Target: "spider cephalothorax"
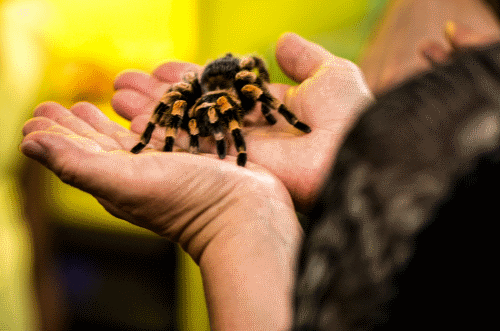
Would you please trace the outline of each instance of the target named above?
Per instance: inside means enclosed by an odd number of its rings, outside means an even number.
[[[245,165],[247,159],[245,142],[241,130],[243,117],[253,109],[257,102],[261,102],[262,113],[270,125],[276,124],[276,118],[270,113],[271,109],[277,110],[288,122],[301,131],[308,133],[312,130],[303,123],[268,91],[269,74],[262,59],[254,56],[240,59],[229,54],[208,64],[205,68],[200,79],[195,72],[188,72],[184,74],[183,81],[172,85],[164,95],[153,113],[140,141],[130,152],[139,153],[149,142],[156,125],[166,127],[166,137],[164,151],[171,151],[179,128],[183,129],[190,134],[190,152],[197,153],[199,146],[199,137],[213,136],[216,140],[218,156],[225,158],[227,150],[225,139],[225,133],[229,130],[233,138],[238,153],[237,164],[241,166]]]

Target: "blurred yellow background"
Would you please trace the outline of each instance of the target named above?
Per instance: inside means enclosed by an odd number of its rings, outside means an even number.
[[[21,192],[21,179],[25,158],[18,152],[22,123],[29,117],[36,103],[49,99],[59,102],[68,107],[75,102],[83,100],[94,102],[111,118],[126,127],[128,123],[114,114],[109,103],[113,92],[113,78],[122,70],[133,68],[149,72],[162,62],[169,60],[191,61],[202,64],[229,51],[237,54],[256,53],[264,56],[269,64],[272,81],[289,82],[280,72],[274,59],[274,43],[281,34],[287,31],[293,31],[321,44],[335,54],[355,61],[375,22],[383,9],[385,1],[367,0],[318,0],[313,3],[305,0],[283,1],[239,0],[176,0],[165,1],[157,0],[20,0],[0,1],[0,147],[0,330],[37,330],[39,326],[39,314],[35,304],[32,281],[32,269],[34,245],[23,207],[25,201]],[[40,169],[41,179],[39,189],[43,198],[37,209],[75,226],[94,227],[109,231],[122,231],[147,236],[151,234],[112,217],[91,197],[61,183],[52,175]],[[188,257],[179,252],[178,294],[178,327],[182,330],[209,330],[200,277],[197,268]]]

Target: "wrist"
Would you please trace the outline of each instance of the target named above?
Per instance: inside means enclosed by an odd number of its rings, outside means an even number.
[[[302,232],[295,213],[291,205],[271,199],[254,200],[235,212],[235,226],[226,227],[214,237],[204,251],[199,263],[202,273],[212,328],[216,330],[283,330],[289,328],[292,320],[292,298],[297,254],[302,237]]]
[[[184,213],[185,221],[172,223],[176,228],[169,228],[167,232],[175,235],[164,235],[169,239],[179,243],[198,265],[208,246],[222,246],[229,238],[233,237],[257,235],[256,233],[251,233],[258,221],[269,225],[272,221],[276,231],[286,233],[296,218],[294,206],[289,193],[280,181],[266,172],[243,169],[239,169],[241,176],[241,180],[233,180],[234,184],[225,186],[229,187],[223,195],[219,192],[217,199],[213,200],[207,195],[206,204],[198,203],[198,207],[192,214]]]

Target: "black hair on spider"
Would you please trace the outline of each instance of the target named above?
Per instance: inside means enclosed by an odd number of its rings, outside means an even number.
[[[166,137],[164,151],[172,151],[178,129],[181,128],[189,133],[190,139],[190,153],[197,153],[199,148],[199,137],[213,136],[216,142],[219,158],[225,158],[227,151],[225,132],[230,131],[238,152],[237,164],[244,167],[247,159],[245,141],[241,130],[243,118],[260,102],[262,112],[268,123],[272,125],[276,123],[276,119],[271,113],[271,109],[277,110],[289,123],[302,132],[308,133],[312,130],[305,124],[299,121],[294,114],[270,93],[268,87],[270,80],[268,71],[263,60],[255,56],[251,56],[240,59],[229,53],[222,57],[215,60],[206,65],[200,79],[195,72],[186,72],[183,77],[183,81],[172,85],[164,95],[153,113],[139,142],[130,152],[139,153],[149,142],[156,125],[166,128]]]

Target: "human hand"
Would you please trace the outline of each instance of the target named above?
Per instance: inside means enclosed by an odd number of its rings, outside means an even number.
[[[53,172],[64,182],[91,194],[112,214],[129,222],[151,230],[181,245],[200,266],[202,272],[212,327],[219,330],[284,329],[291,323],[291,295],[296,256],[302,233],[290,195],[282,183],[274,176],[262,168],[249,162],[245,168],[237,166],[233,156],[221,161],[214,155],[203,156],[177,152],[167,153],[148,150],[138,155],[128,152],[137,143],[137,135],[111,121],[93,105],[80,102],[69,110],[56,103],[44,103],[37,107],[33,118],[26,122],[23,129],[24,138],[19,149],[27,156],[37,160]]]
[[[426,42],[432,40],[437,43],[447,52],[453,48],[443,33],[444,25],[449,21],[470,26],[483,36],[494,36],[500,34],[500,27],[494,14],[484,2],[479,0],[395,0],[390,3],[387,11],[380,25],[375,30],[371,40],[361,57],[360,66],[365,75],[369,86],[375,94],[379,94],[417,73],[428,69],[432,66],[422,55],[423,47],[427,47]]]
[[[246,125],[243,129],[249,160],[264,167],[280,179],[291,193],[296,207],[299,211],[305,211],[315,199],[326,177],[329,173],[337,150],[342,142],[348,128],[359,112],[372,102],[373,98],[358,67],[349,61],[336,57],[321,47],[305,40],[294,34],[284,34],[277,43],[276,52],[278,63],[287,76],[301,84],[293,87],[281,84],[270,84],[271,92],[296,114],[298,119],[312,127],[312,132],[304,135],[292,127],[280,116],[276,116],[278,123],[273,126],[269,126],[257,108],[246,119]],[[132,121],[131,129],[135,132],[142,133],[153,109],[170,84],[178,81],[185,70],[201,70],[201,67],[186,63],[166,63],[155,70],[152,75],[131,71],[121,74],[115,81],[116,93],[113,99],[113,106],[118,114]],[[153,145],[161,148],[165,133],[156,130],[153,136]],[[176,144],[186,149],[188,148],[188,137],[186,133],[177,135]],[[208,153],[215,153],[215,147],[206,140],[199,149]],[[228,153],[235,155],[237,151],[231,146]]]
[[[197,261],[208,243],[220,232],[236,223],[241,226],[238,209],[248,209],[264,203],[293,213],[293,206],[288,193],[279,180],[261,168],[250,163],[246,168],[237,167],[233,162],[223,162],[215,158],[174,152],[168,156],[160,152],[149,151],[136,156],[127,151],[136,143],[136,135],[111,121],[94,106],[87,103],[79,103],[69,110],[56,103],[44,103],[37,107],[31,120],[27,121],[23,129],[24,138],[20,148],[24,154],[39,161],[57,175],[62,181],[91,194],[113,215],[129,222],[148,229],[173,241],[179,242]]]
[[[448,22],[445,29],[444,34],[452,48],[448,49],[445,48],[438,42],[431,40],[424,44],[422,51],[423,56],[432,64],[441,64],[450,60],[453,51],[455,51],[471,47],[480,47],[500,41],[500,35],[485,35],[467,26],[453,22]]]

